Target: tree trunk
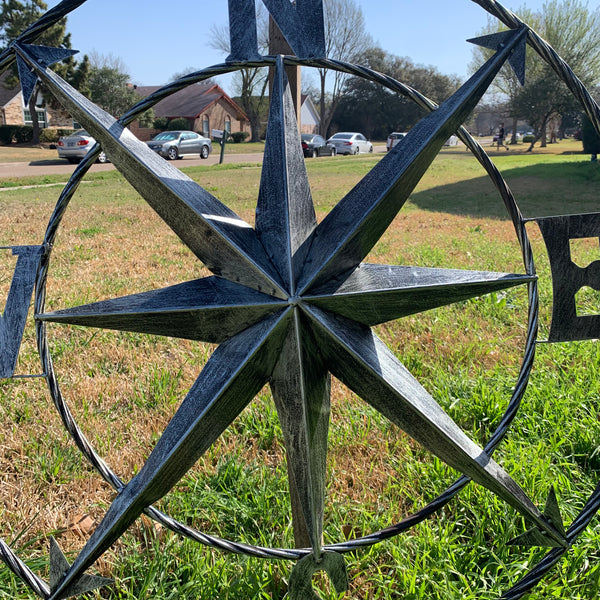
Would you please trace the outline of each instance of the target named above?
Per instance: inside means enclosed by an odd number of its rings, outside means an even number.
[[[549,118],[549,114],[543,118],[541,123],[537,134],[530,146],[527,150],[527,152],[531,152],[536,142],[540,140],[541,142],[540,148],[544,148],[547,146],[546,141],[546,134],[547,126]]]
[[[513,117],[512,122],[512,134],[510,144],[512,145],[516,145],[517,143],[517,136],[516,138],[518,119]]]
[[[251,130],[251,135],[250,142],[259,142],[261,138],[261,124],[260,112],[253,109],[249,111],[248,110],[247,115],[250,122]]]
[[[548,119],[544,117],[543,123],[540,130],[540,138],[541,142],[540,147],[542,148],[546,148],[547,146],[547,127]]]

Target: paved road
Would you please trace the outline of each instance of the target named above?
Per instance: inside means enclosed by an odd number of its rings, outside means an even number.
[[[64,174],[69,177],[76,167],[62,159],[38,160],[37,161],[13,163],[0,163],[0,178],[35,176],[55,174]],[[183,167],[203,165],[213,165],[218,163],[220,155],[216,150],[205,160],[187,157],[172,163],[179,168]],[[263,153],[249,153],[245,154],[225,154],[224,163],[236,163],[243,162],[258,163],[262,162]],[[104,171],[114,169],[114,165],[108,164],[96,164],[92,166],[91,172]],[[374,146],[374,153],[385,152],[385,146]]]
[[[77,166],[60,159],[52,159],[27,162],[9,163],[4,163],[0,164],[0,178],[34,176],[54,174],[64,174],[69,176]],[[179,168],[184,167],[200,165],[210,165],[217,164],[219,160],[219,152],[211,154],[207,160],[186,157],[173,163]],[[263,153],[256,153],[254,154],[229,154],[225,156],[224,162],[262,162]],[[107,163],[105,164],[94,164],[89,171],[93,172],[111,170],[115,168],[112,164]]]

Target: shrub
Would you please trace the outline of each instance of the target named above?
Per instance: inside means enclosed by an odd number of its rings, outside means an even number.
[[[229,135],[234,143],[240,143],[244,141],[248,136],[249,138],[249,133],[247,132],[235,132]]]
[[[595,155],[600,154],[600,137],[589,119],[586,115],[582,121],[581,135],[583,144],[583,150],[585,154],[590,154]]]
[[[0,142],[6,145],[11,144],[13,140],[13,126],[7,125],[0,125]]]
[[[178,130],[189,130],[190,126],[188,119],[184,118],[177,118],[170,121],[167,128],[169,131]]]
[[[43,129],[40,133],[40,143],[56,143],[59,137],[58,130],[56,129]]]
[[[19,143],[24,143],[31,142],[33,138],[33,128],[30,126],[4,125],[0,125],[0,142],[4,144]]]
[[[535,136],[533,135],[527,135],[523,136],[523,143],[530,143],[534,142],[535,138]]]
[[[40,143],[56,143],[61,137],[70,135],[76,131],[75,129],[70,129],[62,128],[58,129],[52,128],[52,129],[49,128],[41,130],[40,135]]]
[[[166,130],[168,126],[168,119],[165,117],[158,117],[154,119],[153,124],[153,128],[162,131]]]
[[[17,143],[27,143],[33,141],[33,127],[29,126],[15,126],[14,137]]]

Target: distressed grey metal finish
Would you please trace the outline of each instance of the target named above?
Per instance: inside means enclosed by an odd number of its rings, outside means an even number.
[[[214,68],[216,75],[248,66],[276,65],[276,71],[255,230],[202,188],[144,149],[125,127],[137,114],[174,90],[211,75],[191,75],[162,89],[117,120],[101,111],[46,68],[56,55],[49,49],[28,46],[25,34],[0,57],[0,65],[17,57],[25,91],[32,89],[38,76],[53,90],[63,104],[101,143],[123,174],[214,276],[166,288],[49,313],[43,312],[48,255],[44,256],[36,300],[40,352],[54,400],[65,425],[84,454],[118,493],[107,514],[71,567],[53,541],[51,551],[50,587],[29,572],[0,540],[0,557],[42,597],[56,600],[103,585],[107,581],[85,575],[85,571],[143,512],[193,539],[232,551],[299,560],[290,579],[291,600],[315,598],[310,578],[319,569],[328,573],[338,593],[348,586],[341,554],[359,545],[322,546],[331,373],[441,459],[466,475],[422,513],[428,514],[445,503],[472,477],[525,515],[534,528],[517,538],[521,543],[554,546],[552,557],[560,556],[600,506],[600,492],[596,493],[566,533],[552,492],[542,514],[513,479],[490,458],[515,413],[532,365],[533,351],[529,342],[513,401],[502,424],[483,449],[468,438],[369,327],[393,319],[514,286],[527,285],[532,304],[537,300],[533,265],[521,216],[507,187],[475,141],[460,126],[507,60],[522,80],[525,43],[546,51],[533,32],[518,22],[494,0],[474,0],[491,12],[499,12],[517,31],[472,41],[498,51],[457,93],[439,108],[413,90],[391,83],[433,114],[412,130],[404,144],[392,152],[317,226],[283,65],[300,64],[343,70],[388,83],[382,75],[324,58],[322,0],[262,0],[299,58],[260,57],[256,45],[256,19],[253,0],[229,0],[232,49],[227,65]],[[46,348],[45,325],[50,322],[153,333],[220,343],[137,476],[126,484],[110,471],[79,432],[62,399]],[[151,504],[166,494],[267,382],[271,386],[286,443],[295,527],[306,528],[311,547],[294,552],[247,547],[193,532],[158,512]],[[455,130],[484,165],[505,201],[522,248],[527,275],[361,264],[400,209],[446,139]],[[98,145],[76,171],[51,218],[45,242],[49,249],[68,201],[98,151]],[[62,1],[45,23],[81,4]],[[527,340],[535,336],[537,314],[532,308]],[[525,580],[505,597],[511,600],[532,584]],[[598,280],[597,264],[584,277],[588,285]],[[585,111],[597,113],[597,105],[589,101]]]
[[[54,94],[76,119],[98,140],[115,165],[133,186],[200,260],[215,274],[281,298],[285,296],[272,266],[252,227],[212,195],[154,152],[144,143],[138,140],[129,130],[74,89],[53,72],[39,64],[26,48],[16,46],[17,53],[46,85],[52,88]]]
[[[218,347],[204,368],[137,476],[123,488],[61,582],[53,591],[50,600],[63,599],[65,593],[98,558],[114,543],[145,508],[165,495],[214,442],[265,384],[268,380],[283,344],[283,338],[290,315],[286,312],[268,318],[240,333]]]
[[[37,315],[39,320],[168,336],[217,343],[222,342],[273,313],[286,307],[287,303],[249,288],[213,276],[157,290],[94,303],[73,308]]]
[[[47,67],[75,54],[79,51],[75,50],[37,46],[22,44],[22,47],[27,49],[28,52],[33,55],[41,66]],[[17,57],[17,65],[21,84],[24,104],[28,105],[37,81],[37,77],[30,68],[21,58]]]
[[[474,108],[514,49],[525,43],[527,31],[512,32],[501,50],[474,74],[455,94],[413,128],[404,139],[402,144],[395,147],[337,204],[320,224],[306,243],[309,248],[305,258],[302,252],[302,274],[298,286],[301,293],[307,292],[355,268],[369,253],[403,205],[445,142],[458,128]]]
[[[230,46],[230,54],[227,59],[228,62],[243,61],[251,61],[260,60],[260,55],[258,49],[256,10],[254,2],[246,2],[243,0],[228,0],[229,14]]]
[[[541,218],[535,219],[543,235],[550,260],[553,288],[553,301],[552,318],[548,341],[557,342],[592,339],[600,339],[600,305],[596,315],[577,315],[576,294],[585,286],[600,292],[600,261],[596,260],[584,268],[579,266],[571,259],[570,240],[581,238],[597,238],[600,248],[600,213],[573,215]]]
[[[497,465],[486,453],[468,438],[377,336],[369,328],[326,312],[306,308],[315,324],[315,333],[319,347],[326,357],[328,366],[332,373],[367,402],[446,463],[467,475],[505,500],[542,529],[547,535],[547,546],[562,546],[565,539],[542,516],[526,495],[502,468]]]
[[[42,246],[16,246],[11,248],[12,254],[18,256],[14,274],[7,299],[6,299],[4,312],[0,319],[0,379],[13,377],[15,371],[27,316],[41,256],[44,250]]]
[[[543,516],[516,483],[482,449],[470,441],[367,327],[311,306],[308,299],[311,289],[325,289],[333,281],[337,287],[366,255],[398,211],[445,140],[478,101],[515,46],[523,42],[525,32],[520,32],[444,105],[410,133],[402,146],[407,155],[394,150],[368,179],[370,195],[361,184],[317,227],[297,135],[291,100],[281,59],[277,65],[264,168],[257,210],[256,235],[270,262],[254,258],[251,234],[235,246],[238,256],[247,253],[237,266],[232,259],[224,269],[219,251],[230,253],[230,235],[213,236],[209,269],[239,282],[247,265],[261,263],[260,277],[277,272],[268,280],[278,284],[269,290],[272,295],[284,293],[287,300],[281,311],[260,321],[220,344],[138,475],[122,489],[99,526],[50,598],[57,600],[151,503],[165,495],[267,381],[271,380],[289,451],[290,471],[316,559],[321,556],[329,400],[328,369],[443,460],[492,490],[521,512],[545,534],[546,545],[564,546],[564,537]],[[141,167],[147,179],[160,182],[156,190],[141,185],[133,170],[131,157],[145,158],[133,140],[120,145],[127,134],[97,109],[89,110],[89,104],[54,75],[39,67],[31,55],[19,49],[20,54],[44,82],[59,88],[59,95],[78,119],[108,149],[115,162],[187,244],[193,244],[199,257],[207,253],[192,230],[195,226],[206,230],[205,220],[193,212],[194,219],[183,232],[183,220],[164,210],[155,197],[165,193],[163,166],[148,162]],[[470,285],[474,277],[467,275],[458,285],[450,273],[445,278],[439,273],[447,299],[472,297],[482,290]],[[167,306],[175,297],[170,289],[162,294],[167,301],[157,312],[172,313],[176,307]],[[232,310],[241,303],[234,288],[224,300]],[[245,275],[243,284],[254,289],[261,287],[256,275]],[[531,281],[531,277],[508,276],[503,285]],[[71,309],[70,313],[97,311],[97,305]],[[171,186],[171,195],[191,190],[188,183],[178,189]],[[240,222],[235,215],[227,214],[228,222]],[[189,195],[185,206],[192,206],[195,200]],[[489,274],[487,280],[498,280],[498,274]],[[47,314],[39,317],[49,321],[54,317]],[[343,294],[336,301],[343,304]],[[373,278],[378,270],[370,269]]]
[[[16,58],[13,47],[15,43],[30,44],[49,28],[58,22],[74,10],[86,2],[88,0],[63,0],[43,15],[35,22],[28,27],[5,49],[0,54],[0,71],[3,71],[14,62]]]
[[[70,567],[69,563],[59,547],[54,537],[50,537],[50,562],[49,577],[50,589],[46,597],[50,596],[53,590],[55,590]],[[70,597],[79,595],[113,583],[113,581],[103,577],[88,575],[84,575],[65,590],[63,597]]]
[[[329,576],[332,582],[334,588],[338,594],[344,592],[348,587],[348,579],[344,562],[341,556],[331,552],[325,552],[318,561],[313,555],[308,555],[299,561],[290,578],[289,585],[289,596],[290,600],[320,600],[320,596],[316,594],[312,588],[311,582],[314,574],[320,571],[325,571]]]
[[[500,50],[506,43],[510,41],[511,31],[506,31],[470,39],[466,41],[496,51]],[[525,85],[525,62],[526,44],[523,43],[515,48],[508,60],[517,78],[521,85]]]
[[[306,302],[370,326],[382,323],[420,312],[527,283],[535,280],[537,276],[434,268],[383,265],[362,263],[342,282],[334,280],[321,288],[313,291],[305,296]]]
[[[296,0],[293,4],[287,1],[273,0],[262,0],[264,4],[277,24],[296,56],[303,59],[320,58],[325,58],[325,43],[323,9],[323,0]],[[241,60],[252,61],[259,57],[256,28],[257,27],[254,1],[242,0],[229,0],[230,38],[231,55],[227,58],[228,62]]]
[[[302,149],[298,141],[297,123],[290,89],[284,82],[285,76],[282,57],[279,56],[273,81],[268,130],[265,149],[261,183],[256,213],[256,230],[259,238],[267,250],[270,258],[288,289],[291,296],[296,296],[296,283],[304,261],[305,251],[303,244],[308,245],[307,241],[317,225]]]

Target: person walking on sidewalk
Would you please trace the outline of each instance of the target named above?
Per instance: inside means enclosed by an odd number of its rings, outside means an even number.
[[[497,147],[498,151],[501,146],[505,148],[507,151],[510,149],[509,147],[504,145],[504,139],[505,135],[504,124],[500,123],[497,139]]]

